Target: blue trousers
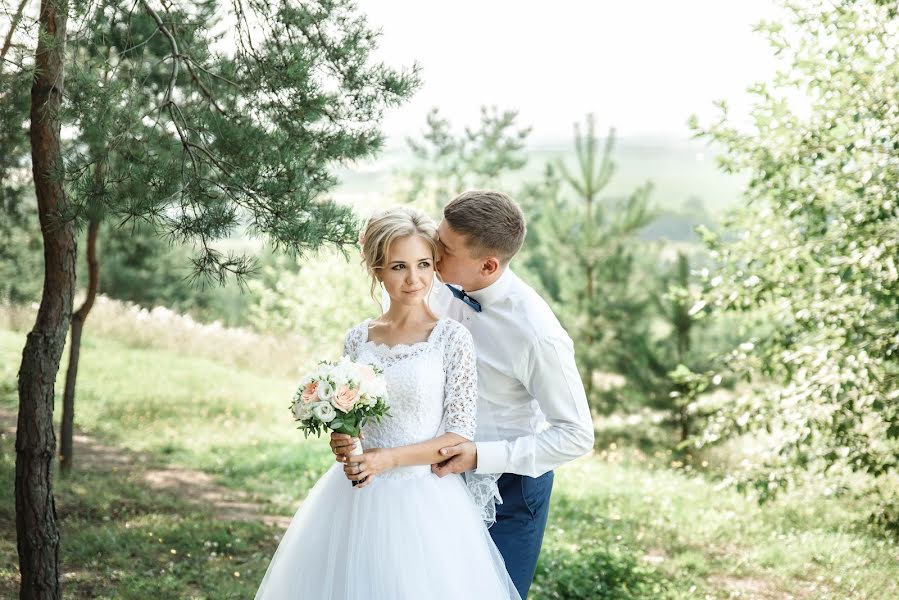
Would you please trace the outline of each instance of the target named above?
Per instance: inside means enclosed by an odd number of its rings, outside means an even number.
[[[503,502],[497,505],[496,521],[489,529],[492,538],[502,555],[511,578],[522,599],[526,600],[535,572],[546,525],[554,474],[552,470],[539,477],[535,478],[509,473],[503,474],[497,482]]]

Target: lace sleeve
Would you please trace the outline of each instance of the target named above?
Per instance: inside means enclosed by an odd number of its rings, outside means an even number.
[[[454,323],[456,329],[450,333],[445,350],[446,377],[445,414],[444,419],[445,431],[456,433],[470,440],[475,438],[477,403],[478,394],[476,356],[472,335],[463,325]],[[467,489],[483,520],[488,528],[496,522],[496,510],[495,505],[502,502],[497,483],[500,473],[481,474],[470,471],[463,474]]]
[[[476,359],[474,345],[471,335],[463,325],[454,323],[455,327],[447,341],[444,357],[446,367],[444,413],[444,431],[457,434],[469,440],[473,440],[475,435],[477,402],[478,389]]]
[[[350,329],[345,335],[343,349],[343,356],[346,356],[355,361],[358,352],[360,326],[357,326]]]

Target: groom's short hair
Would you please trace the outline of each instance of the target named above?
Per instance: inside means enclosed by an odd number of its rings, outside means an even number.
[[[522,247],[526,233],[526,221],[520,206],[506,194],[498,191],[484,190],[469,190],[457,196],[443,208],[444,218],[452,229],[468,238],[468,248],[473,256],[480,257],[495,252],[503,264],[507,264]]]

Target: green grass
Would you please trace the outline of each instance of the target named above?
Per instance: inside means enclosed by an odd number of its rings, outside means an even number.
[[[581,460],[558,470],[549,524],[531,598],[537,600],[587,598],[627,600],[633,598],[899,598],[899,549],[894,541],[864,525],[869,508],[847,498],[826,498],[811,485],[762,508],[697,471],[669,468],[639,452],[617,450]],[[148,453],[156,460],[204,470],[226,487],[252,492],[265,511],[291,516],[300,500],[331,460],[324,440],[304,440],[293,428],[286,408],[294,383],[219,366],[215,362],[151,350],[133,350],[113,342],[91,338],[88,331],[82,353],[76,415],[77,426],[107,444]],[[246,598],[252,596],[277,544],[280,528],[251,523],[218,521],[177,494],[149,490],[137,476],[80,470],[71,478],[54,477],[66,595],[75,598]],[[0,441],[0,568],[0,597],[14,596],[17,583],[13,490],[14,440],[7,436]],[[15,377],[25,336],[0,330],[0,407],[16,406]]]
[[[191,466],[214,475],[226,487],[258,491],[260,502],[269,503],[283,512],[298,503],[332,459],[325,444],[314,439],[306,440],[293,427],[287,407],[294,390],[294,383],[286,379],[263,377],[222,366],[210,361],[149,349],[133,349],[112,341],[98,341],[86,335],[82,347],[76,403],[76,424],[79,429],[108,443],[160,456],[169,462]],[[25,336],[0,330],[0,355],[3,381],[13,382]],[[57,379],[57,401],[54,415],[58,426],[61,415],[61,397],[67,354]],[[13,407],[17,401],[12,393],[0,401]]]
[[[896,578],[899,567],[899,549],[894,542],[864,527],[865,508],[852,506],[848,500],[824,501],[811,489],[799,490],[764,508],[731,491],[721,491],[703,476],[654,467],[650,461],[591,460],[578,462],[559,471],[558,490],[554,493],[552,518],[544,548],[544,571],[550,590],[560,573],[549,567],[556,555],[562,556],[573,547],[600,548],[605,554],[636,557],[657,567],[674,596],[703,598],[706,593],[726,599],[720,582],[746,582],[769,591],[775,597],[804,594],[810,598],[895,598],[899,592]]]

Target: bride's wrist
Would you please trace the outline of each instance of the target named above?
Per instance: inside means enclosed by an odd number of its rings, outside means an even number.
[[[388,461],[387,462],[388,464],[387,468],[392,469],[396,468],[400,466],[400,458],[398,453],[396,450],[391,448],[386,450],[387,454]]]

